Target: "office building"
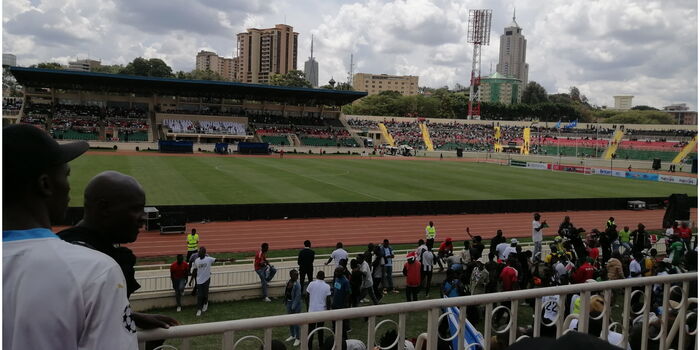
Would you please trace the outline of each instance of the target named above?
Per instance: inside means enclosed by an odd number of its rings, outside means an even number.
[[[283,24],[279,24],[272,28],[262,29],[250,28],[244,33],[237,34],[238,63],[236,77],[238,81],[248,83],[259,83],[268,84],[271,76],[275,74],[284,74],[297,69],[297,59],[298,33],[293,31],[293,27]]]
[[[527,84],[528,80],[528,76],[529,66],[526,62],[526,51],[527,41],[523,35],[522,30],[516,22],[514,12],[512,22],[504,29],[504,33],[500,38],[500,42],[499,61],[497,65],[497,72],[506,77],[516,78],[523,84]]]
[[[480,81],[479,92],[480,101],[491,103],[501,103],[507,105],[520,103],[522,95],[522,82],[515,78],[504,76],[497,72],[487,77],[482,77]]]
[[[14,54],[4,53],[3,52],[2,59],[2,66],[17,66],[17,59],[15,55]]]
[[[87,59],[78,59],[75,61],[71,61],[68,66],[68,70],[80,71],[89,72],[101,66],[101,61],[97,60]]]
[[[398,76],[383,74],[377,74],[357,73],[353,75],[353,81],[352,85],[354,90],[367,92],[370,95],[378,94],[383,91],[396,91],[405,96],[416,95],[418,94],[418,76]]]
[[[696,125],[698,112],[696,111],[690,111],[688,106],[684,102],[679,104],[675,104],[668,106],[663,107],[663,111],[670,114],[674,119],[675,122],[680,125]]]
[[[312,35],[310,55],[309,59],[305,62],[304,67],[304,72],[306,80],[311,83],[311,85],[315,88],[319,86],[318,81],[319,81],[318,74],[319,76],[318,63],[313,54],[313,37]]]
[[[226,58],[218,55],[214,52],[201,50],[196,57],[196,69],[204,71],[209,70],[218,74],[226,80],[229,81],[234,81],[236,72],[236,58]]]
[[[630,95],[620,95],[616,96],[613,96],[614,100],[614,105],[613,109],[620,110],[627,110],[631,109],[634,96]]]

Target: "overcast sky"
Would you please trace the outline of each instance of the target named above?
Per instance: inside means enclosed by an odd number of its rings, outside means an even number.
[[[385,1],[319,0],[245,0],[3,0],[3,52],[17,55],[18,63],[24,66],[44,61],[57,61],[65,64],[71,59],[88,57],[101,59],[104,64],[124,64],[139,56],[163,59],[176,70],[193,70],[198,50],[207,49],[227,57],[235,54],[235,34],[250,27],[267,28],[279,23],[291,24],[299,34],[299,70],[309,55],[311,33],[315,38],[315,55],[319,64],[321,85],[332,77],[337,81],[346,81],[351,52],[355,58],[355,72],[419,75],[420,86],[468,85],[473,48],[466,43],[468,9],[493,8],[491,44],[482,50],[482,74],[488,74],[492,63],[494,71],[498,58],[499,37],[510,22],[515,6],[517,20],[527,40],[527,61],[530,66],[529,79],[540,83],[551,93],[568,91],[570,86],[577,86],[595,105],[612,105],[612,95],[630,94],[635,96],[633,103],[660,107],[673,103],[686,103],[695,109],[698,104],[698,0],[645,1],[641,0],[509,0],[389,0]]]

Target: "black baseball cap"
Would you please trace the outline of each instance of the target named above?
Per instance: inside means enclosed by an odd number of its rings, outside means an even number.
[[[56,141],[46,132],[33,125],[27,124],[16,124],[3,128],[3,176],[18,177],[38,175],[43,171],[52,167],[67,163],[84,153],[90,148],[86,141],[79,141],[61,144]]]

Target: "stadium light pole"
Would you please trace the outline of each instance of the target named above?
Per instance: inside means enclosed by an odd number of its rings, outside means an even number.
[[[481,9],[479,10],[469,10],[468,33],[468,42],[473,44],[472,67],[470,83],[470,92],[468,108],[468,119],[480,119],[480,106],[479,89],[481,74],[481,45],[489,45],[490,41],[490,36],[491,18],[492,10],[488,9]]]

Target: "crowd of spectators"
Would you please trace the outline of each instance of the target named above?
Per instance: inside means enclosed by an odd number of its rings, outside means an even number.
[[[202,121],[180,120],[164,119],[163,123],[171,132],[176,133],[214,134],[237,135],[246,135],[246,127],[242,123],[227,121]]]
[[[22,106],[23,102],[22,98],[4,97],[6,98],[3,98],[2,106],[2,110],[7,111],[13,111],[20,110]]]
[[[355,118],[352,118],[347,120],[348,125],[353,128],[356,129],[378,129],[378,124],[376,121],[370,120],[359,119]]]
[[[384,124],[396,143],[396,145],[407,145],[412,147],[415,149],[420,149],[425,148],[418,122],[414,121],[406,122],[400,122],[393,120],[388,121],[384,121]]]

